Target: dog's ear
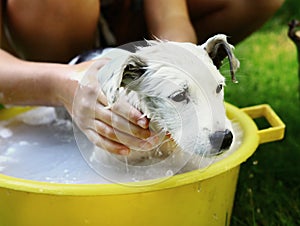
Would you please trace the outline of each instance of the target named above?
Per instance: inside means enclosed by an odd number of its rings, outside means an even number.
[[[212,60],[215,66],[219,69],[222,65],[224,58],[228,57],[229,62],[230,66],[230,70],[232,79],[233,82],[237,83],[236,76],[235,78],[235,73],[238,68],[240,64],[237,58],[234,56],[233,51],[234,47],[227,42],[227,38],[226,35],[220,34],[218,34],[209,39],[202,45],[200,46],[207,52],[209,56]]]
[[[108,103],[108,107],[115,103],[119,97],[120,89],[121,91],[123,87],[126,91],[133,90],[137,81],[144,73],[146,69],[146,64],[144,60],[137,56],[133,54],[129,54],[128,52],[119,51],[120,55],[100,69],[98,76],[98,80],[100,84],[101,89],[107,98]]]
[[[133,55],[128,59],[128,60],[123,72],[121,83],[121,87],[127,88],[132,87],[133,84],[132,83],[140,78],[146,71],[146,67],[147,65],[145,61],[141,58],[137,56]]]

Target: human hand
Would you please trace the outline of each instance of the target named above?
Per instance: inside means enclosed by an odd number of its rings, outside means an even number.
[[[79,128],[88,138],[92,142],[96,145],[108,151],[116,154],[125,155],[129,154],[130,149],[139,150],[144,150],[151,149],[157,141],[156,136],[149,138],[151,134],[150,130],[148,129],[149,123],[148,119],[142,115],[143,114],[129,104],[125,99],[121,99],[114,104],[111,108],[107,107],[107,101],[105,95],[101,92],[100,85],[97,78],[97,73],[101,67],[107,63],[109,59],[101,59],[94,61],[86,62],[76,65],[69,66],[73,68],[73,72],[63,85],[62,89],[64,90],[64,105],[71,115],[72,118]]]

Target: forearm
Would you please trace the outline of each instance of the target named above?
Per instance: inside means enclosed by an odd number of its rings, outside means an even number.
[[[180,17],[176,17],[176,18],[169,19],[173,22],[166,22],[157,27],[155,31],[153,31],[153,35],[163,40],[175,41],[180,42],[188,42],[197,43],[197,40],[196,35],[193,29],[191,24],[185,21],[181,18]]]
[[[197,43],[196,35],[193,27],[190,21],[189,14],[187,9],[186,0],[166,0],[162,1],[158,0],[144,0],[145,8],[145,15],[149,31],[153,35],[159,38],[173,41],[186,42],[190,42]]]
[[[59,96],[54,85],[59,83],[63,73],[68,73],[66,66],[61,64],[41,63],[29,62],[21,60],[1,50],[0,51],[0,103],[5,104],[28,105],[62,105],[62,103],[57,96]]]

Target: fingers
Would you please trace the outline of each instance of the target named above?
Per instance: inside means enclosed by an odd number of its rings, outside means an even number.
[[[118,107],[113,110],[118,110],[118,114],[97,101],[96,106],[88,105],[82,103],[81,107],[85,106],[81,111],[80,117],[76,117],[79,119],[78,125],[81,129],[94,144],[110,152],[117,154],[126,155],[130,153],[130,149],[144,151],[152,149],[158,142],[158,138],[154,136],[150,138],[151,134],[149,129],[142,128],[130,121],[136,121],[142,114],[126,102],[123,103],[125,107],[120,103]],[[127,118],[122,117],[127,115]],[[149,122],[145,119],[147,124]],[[88,103],[86,100],[84,103]],[[132,120],[128,120],[129,117]]]
[[[89,129],[92,129],[102,137],[118,143],[124,144],[125,146],[135,150],[141,150],[143,151],[151,149],[158,143],[159,138],[155,136],[150,136],[152,135],[149,129],[145,129],[138,126],[129,121],[118,114],[106,108],[99,103],[96,105],[95,120],[90,122]],[[135,109],[130,105],[128,106],[132,109]]]
[[[149,124],[149,120],[139,111],[127,102],[125,98],[121,99],[115,103],[114,104],[111,109],[112,111],[126,119],[136,125],[145,129],[148,128]],[[98,101],[104,105],[105,106],[107,106],[108,105],[107,100],[104,94],[100,91],[98,95]]]
[[[126,146],[117,142],[115,142],[104,137],[100,135],[96,132],[93,130],[86,130],[85,133],[89,140],[96,145],[114,154],[123,155],[127,155],[130,153],[130,149]]]
[[[128,101],[123,100],[122,102],[122,100],[117,102],[112,106],[112,111],[116,113],[124,118],[128,119],[131,122],[138,126],[146,129],[149,125],[149,120],[139,111],[127,102]]]
[[[99,104],[102,104],[104,106],[108,106],[107,98],[106,97],[102,91],[100,90],[102,89],[99,89],[98,94],[98,100]]]
[[[101,136],[108,139],[109,140],[118,143],[120,143],[131,149],[137,150],[144,151],[151,149],[152,149],[156,141],[156,138],[152,139],[140,139],[135,136],[122,132],[117,129],[110,126],[109,126],[103,122],[96,120],[94,126],[96,127],[92,128]]]
[[[145,139],[149,137],[151,133],[149,129],[144,129],[137,125],[132,123],[130,119],[129,120],[114,112],[106,108],[102,105],[98,103],[96,106],[95,118],[100,121],[102,121],[108,125],[112,127],[117,128],[117,130],[131,135],[141,139]],[[138,111],[131,106],[127,107],[133,109],[128,111]]]
[[[116,103],[109,109],[104,106],[108,105],[107,99],[99,88],[96,73],[102,67],[105,62],[98,61],[92,64],[90,68],[85,72],[85,76],[82,80],[74,102],[73,118],[78,126],[94,144],[112,153],[117,154],[125,155],[129,154],[130,149],[139,150],[147,150],[152,148],[157,142],[158,144],[156,136],[150,137],[151,133],[149,129],[149,120],[139,111],[127,102],[126,100],[122,99]]]
[[[141,139],[122,132],[108,125],[101,121],[96,120],[94,123],[92,129],[91,127],[84,130],[85,133],[91,142],[100,147],[112,153],[122,155],[128,155],[131,149],[139,151],[145,151],[150,150],[158,144],[159,138],[155,136],[151,137],[147,139]]]

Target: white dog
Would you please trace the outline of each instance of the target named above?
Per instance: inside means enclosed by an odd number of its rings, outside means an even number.
[[[159,134],[169,134],[170,139],[165,139],[159,147],[147,152],[143,152],[134,149],[129,156],[129,160],[135,162],[159,156],[167,156],[173,151],[175,147],[188,153],[194,153],[207,156],[217,155],[230,148],[234,138],[230,121],[227,119],[223,102],[225,79],[219,71],[223,59],[228,55],[233,83],[236,82],[234,74],[239,65],[239,61],[235,57],[233,53],[233,46],[228,43],[225,35],[220,34],[213,37],[202,45],[196,45],[189,43],[181,43],[165,41],[149,41],[146,46],[136,48],[135,52],[115,48],[104,54],[96,51],[78,57],[71,62],[75,63],[104,56],[113,59],[98,72],[98,79],[103,92],[106,96],[110,107],[122,96],[126,96],[129,103],[145,114],[150,120],[150,128]]]

